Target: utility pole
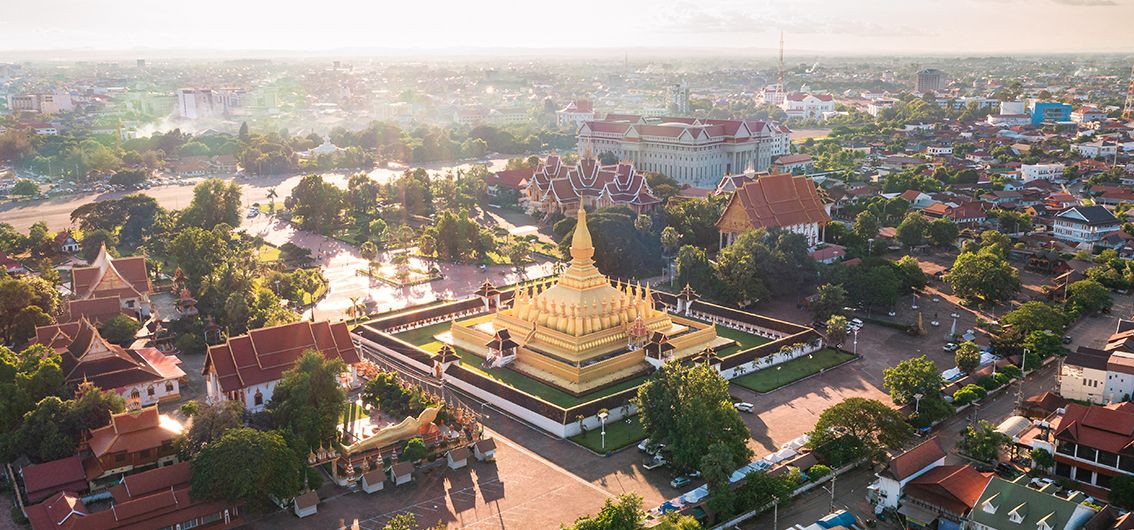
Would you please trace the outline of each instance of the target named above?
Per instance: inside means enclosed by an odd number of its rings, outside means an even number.
[[[1030,351],[1025,347],[1021,359],[1021,375],[1017,387],[1015,409],[1018,413],[1022,408],[1023,392],[1023,386],[1026,375],[1026,357]]]
[[[829,513],[833,513],[835,510],[835,490],[837,478],[837,474],[832,474],[832,477],[830,491],[830,508]]]

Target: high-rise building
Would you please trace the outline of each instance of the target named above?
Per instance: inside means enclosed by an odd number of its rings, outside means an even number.
[[[687,84],[683,81],[667,88],[666,99],[666,105],[667,109],[672,109],[675,113],[683,115],[689,114],[691,110],[689,96],[690,92]]]
[[[947,77],[945,73],[936,69],[925,69],[920,71],[916,74],[915,85],[915,92],[919,93],[940,92],[945,90],[947,83]]]

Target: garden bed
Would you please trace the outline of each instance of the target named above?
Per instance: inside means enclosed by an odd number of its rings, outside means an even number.
[[[825,370],[847,362],[855,358],[853,354],[832,349],[826,348],[808,356],[802,357],[773,366],[733,379],[732,383],[757,392],[768,392],[795,382]]]

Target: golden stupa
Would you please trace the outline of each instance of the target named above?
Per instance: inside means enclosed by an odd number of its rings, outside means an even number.
[[[650,288],[622,283],[615,285],[594,266],[594,249],[585,210],[580,209],[570,248],[570,266],[553,282],[517,289],[511,308],[499,309],[490,320],[472,324],[453,323],[452,338],[454,345],[481,355],[489,366],[511,365],[517,370],[575,393],[580,393],[636,375],[671,358],[691,355],[707,347],[719,346],[728,341],[717,337],[714,326],[674,316],[656,307]],[[649,340],[668,342],[666,359],[647,359],[645,352]]]

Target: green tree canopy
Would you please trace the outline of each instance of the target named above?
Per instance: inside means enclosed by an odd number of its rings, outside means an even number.
[[[897,411],[878,401],[864,398],[852,397],[830,407],[823,412],[810,435],[810,444],[814,447],[822,447],[843,437],[849,437],[862,442],[871,453],[876,453],[882,449],[898,449],[912,436],[912,429]]]
[[[921,394],[926,397],[938,396],[943,382],[939,371],[931,360],[926,355],[918,357],[904,360],[894,367],[883,370],[883,386],[890,394],[891,398],[895,403],[900,405],[912,402],[914,394]]]
[[[981,356],[980,349],[976,344],[970,341],[965,341],[959,345],[955,353],[955,360],[957,368],[966,373],[972,373],[979,365]]]
[[[646,515],[642,508],[642,499],[634,493],[620,495],[614,502],[608,497],[596,515],[579,517],[571,526],[563,525],[563,530],[639,530],[642,526]]]
[[[141,323],[135,319],[123,314],[120,314],[105,322],[99,328],[100,335],[105,339],[120,346],[129,346],[135,339],[137,333],[141,328]]]
[[[281,499],[291,498],[301,490],[304,468],[299,456],[287,444],[282,436],[275,432],[265,432],[247,428],[228,429],[219,439],[204,446],[191,460],[192,477],[190,483],[192,497],[244,503],[254,511],[265,511],[272,506],[272,498]]]
[[[35,327],[55,323],[53,315],[57,314],[60,306],[60,295],[53,285],[38,276],[25,276],[20,278],[0,277],[0,344],[24,344],[35,335]]]
[[[241,193],[239,185],[235,182],[229,182],[216,178],[211,178],[201,182],[195,186],[193,199],[188,207],[180,213],[180,225],[188,227],[197,227],[207,230],[211,230],[222,223],[231,226],[239,226],[240,222]]]
[[[962,437],[958,446],[959,450],[977,460],[987,462],[994,462],[1001,448],[1011,443],[1011,439],[1006,435],[996,430],[996,425],[986,420],[979,420],[976,425],[966,426],[962,433]]]
[[[339,377],[347,368],[340,359],[327,359],[317,351],[307,350],[299,358],[293,368],[284,373],[282,378],[273,391],[273,396],[268,408],[272,415],[273,422],[280,428],[287,429],[297,434],[310,450],[337,440],[336,428],[345,404],[346,395],[339,381]]]
[[[179,443],[180,452],[187,458],[196,454],[207,445],[221,438],[226,431],[243,426],[244,408],[240,401],[224,400],[219,402],[210,404],[197,404],[196,410],[192,415],[192,421],[188,430]]]
[[[298,219],[302,228],[320,233],[327,233],[339,223],[344,206],[344,193],[342,189],[332,183],[325,181],[321,175],[315,174],[310,174],[303,177],[293,190],[291,194],[285,201],[285,205]]]
[[[1067,288],[1067,297],[1066,304],[1069,309],[1081,315],[1092,314],[1110,307],[1113,303],[1108,289],[1100,283],[1091,279],[1084,279],[1070,284]]]
[[[956,259],[952,268],[945,278],[956,295],[969,301],[995,304],[1009,299],[1019,290],[1020,284],[1018,271],[1008,263],[1006,259],[995,251],[998,246],[983,248],[978,253],[962,252]]]

